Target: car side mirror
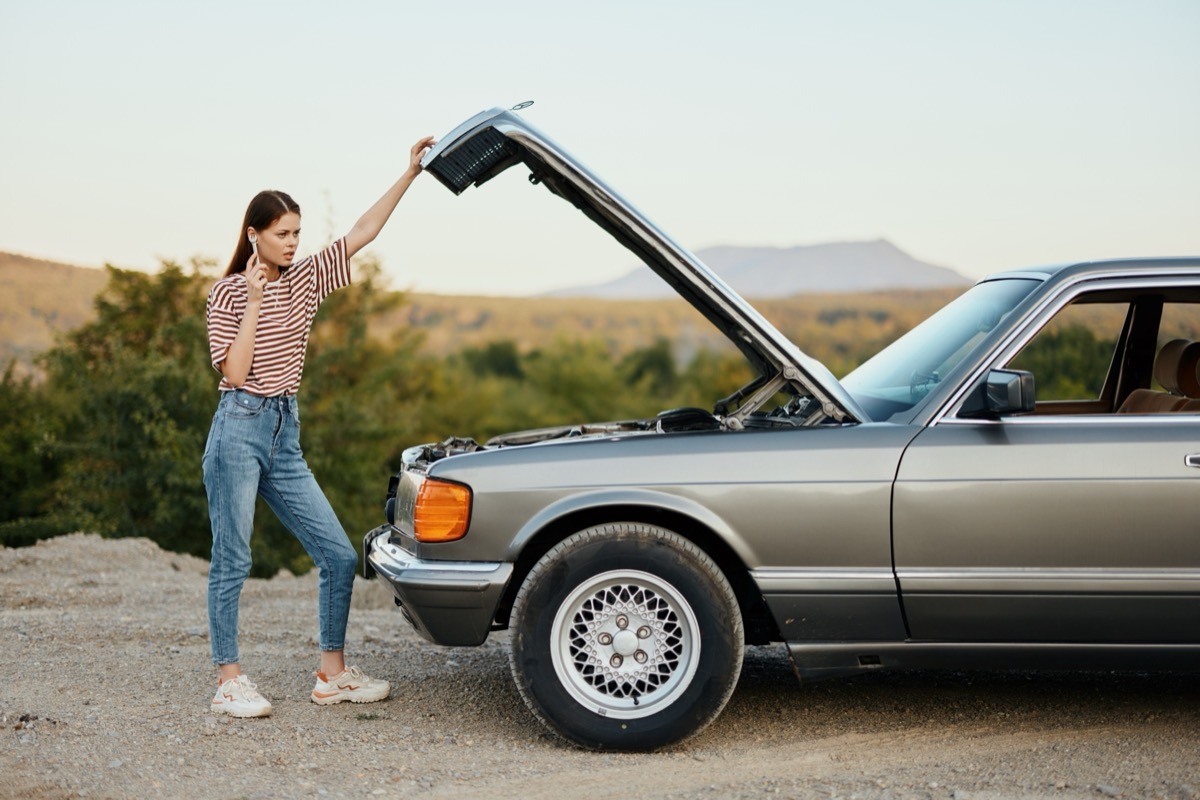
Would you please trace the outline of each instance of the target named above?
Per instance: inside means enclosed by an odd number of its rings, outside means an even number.
[[[1035,385],[1033,373],[1018,370],[994,369],[989,372],[986,380],[985,389],[986,398],[985,403],[988,415],[998,417],[1008,415],[1030,413],[1035,410]]]
[[[1034,378],[1032,372],[1004,369],[993,369],[987,375],[985,380],[977,384],[962,404],[957,416],[966,419],[996,419],[1003,416],[1033,412],[1035,405],[1035,395]]]

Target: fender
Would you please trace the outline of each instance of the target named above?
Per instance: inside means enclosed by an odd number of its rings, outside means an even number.
[[[637,506],[652,509],[667,510],[694,520],[707,528],[724,541],[745,564],[760,563],[757,555],[729,522],[693,500],[669,493],[648,488],[632,487],[581,492],[557,500],[542,509],[523,524],[514,536],[507,552],[509,560],[515,561],[528,542],[559,519],[580,512],[614,506]]]

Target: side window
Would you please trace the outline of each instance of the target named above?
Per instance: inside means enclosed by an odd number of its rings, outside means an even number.
[[[1129,307],[1129,302],[1099,303],[1076,302],[1062,309],[1009,363],[1009,368],[1030,371],[1034,376],[1038,401],[1095,401],[1100,398]]]

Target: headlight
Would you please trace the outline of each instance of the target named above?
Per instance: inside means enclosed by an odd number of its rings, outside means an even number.
[[[465,536],[469,524],[471,505],[471,489],[464,485],[426,477],[419,488],[413,511],[414,538],[422,542],[445,542],[457,540]]]

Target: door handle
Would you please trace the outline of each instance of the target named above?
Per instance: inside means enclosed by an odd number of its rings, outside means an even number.
[[[1184,463],[1188,467],[1200,468],[1200,454],[1190,454],[1185,456]]]

